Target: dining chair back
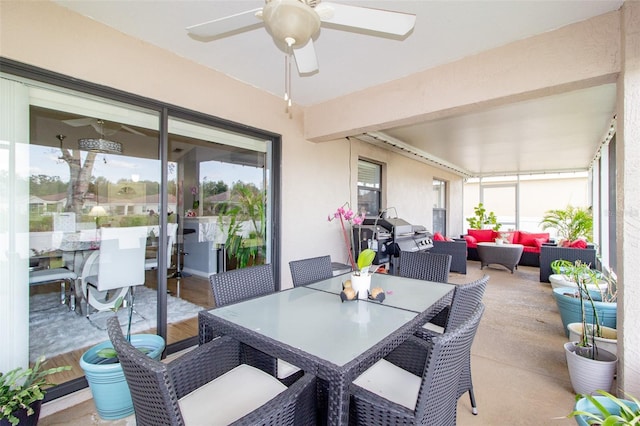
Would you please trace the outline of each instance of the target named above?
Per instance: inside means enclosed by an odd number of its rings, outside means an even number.
[[[119,298],[125,298],[130,289],[134,286],[145,284],[145,259],[147,230],[146,226],[133,227],[112,228],[106,227],[101,229],[100,249],[92,253],[85,263],[82,276],[82,290],[88,304],[99,311],[112,309]],[[87,315],[89,315],[89,306],[87,306]]]
[[[250,267],[232,270],[210,275],[210,283],[214,298],[215,306],[219,307],[275,292],[275,285],[272,266],[271,264],[264,264]]]
[[[456,286],[450,307],[446,308],[433,320],[417,331],[416,335],[423,339],[428,341],[434,337],[446,332],[457,328],[471,317],[477,308],[481,303],[489,278],[488,274],[483,277],[470,283],[462,284]],[[473,415],[478,413],[473,387],[471,372],[470,357],[469,353],[459,385],[458,397],[467,392],[469,393],[472,410]]]
[[[124,337],[118,319],[114,316],[107,320],[108,333],[123,371],[131,394],[137,425],[167,425],[236,424],[289,425],[308,424],[305,419],[314,419],[315,403],[315,377],[307,373],[288,388],[273,377],[255,367],[241,363],[248,358],[243,355],[243,351],[252,349],[227,336],[210,341],[169,362],[161,362],[150,358],[134,346]]]
[[[262,296],[275,292],[275,284],[273,276],[272,264],[266,264],[233,270],[211,275],[210,281],[216,307],[220,307],[245,300],[251,298]],[[273,364],[272,369],[280,380],[287,385],[298,379],[304,373],[299,368],[278,358]],[[215,331],[204,331],[208,338],[212,338],[216,336]]]
[[[398,275],[409,278],[445,283],[449,282],[448,281],[452,255],[447,254],[424,252],[415,252],[401,251],[399,258]]]
[[[354,381],[351,389],[350,424],[364,425],[379,424],[415,424],[452,426],[456,424],[458,385],[485,306],[479,303],[472,315],[461,326],[435,338],[429,343],[415,337],[411,338],[388,356],[374,365]],[[419,367],[416,371],[416,359],[421,360]]]
[[[331,259],[332,258],[328,255],[323,256],[298,260],[290,261],[289,264],[294,287],[302,286],[325,279],[331,278],[333,274]]]
[[[173,247],[176,241],[176,237],[178,225],[177,223],[167,223],[167,235],[168,239],[167,250],[167,269],[171,268],[172,264],[172,259]],[[145,259],[145,269],[149,270],[158,269],[158,259],[159,253],[153,258]]]

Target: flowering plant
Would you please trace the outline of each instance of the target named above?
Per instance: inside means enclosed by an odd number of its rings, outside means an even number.
[[[357,265],[353,256],[351,240],[351,235],[348,231],[345,224],[358,225],[362,225],[364,218],[364,214],[360,215],[356,215],[353,210],[352,211],[347,202],[344,205],[340,207],[332,214],[328,215],[328,220],[331,221],[335,219],[340,221],[342,231],[344,240],[347,250],[349,256],[349,260],[353,270],[359,270],[363,267],[367,267],[371,265],[373,258],[369,259],[367,264],[365,264],[369,256],[364,253],[366,250],[360,253]]]
[[[193,196],[193,201],[192,208],[195,210],[197,210],[199,206],[199,201],[197,197],[198,193],[198,189],[196,186],[192,186],[194,187],[191,187],[191,193]]]

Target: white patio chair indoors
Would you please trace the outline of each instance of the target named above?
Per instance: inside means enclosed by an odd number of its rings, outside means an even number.
[[[145,258],[147,231],[147,226],[137,227],[109,228],[101,228],[100,249],[92,253],[85,263],[81,278],[82,290],[86,305],[85,314],[89,316],[91,306],[98,311],[111,310],[119,298],[125,299],[132,287],[144,284],[145,280]]]
[[[167,269],[171,268],[172,265],[171,262],[173,250],[173,247],[176,241],[176,236],[178,227],[178,223],[168,223],[167,226],[168,243],[167,246]],[[153,270],[158,268],[158,255],[157,257],[145,259],[145,270]]]
[[[238,302],[251,298],[266,295],[275,292],[275,286],[271,264],[266,264],[233,270],[211,275],[210,282],[216,307],[219,307]],[[296,380],[303,374],[301,369],[281,359],[277,360],[276,372],[278,379],[288,386]]]
[[[76,273],[66,268],[53,268],[49,269],[45,269],[32,271],[29,272],[29,285],[32,286],[60,282],[61,287],[60,300],[61,304],[68,304],[69,309],[75,311],[76,307],[75,291],[75,287],[77,279],[78,278]],[[69,284],[69,287],[67,291],[67,284]]]

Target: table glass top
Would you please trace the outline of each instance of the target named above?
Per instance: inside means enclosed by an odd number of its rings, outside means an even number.
[[[352,301],[342,302],[338,294],[301,287],[278,292],[262,297],[215,309],[208,311],[213,315],[219,317],[330,362],[339,366],[345,365],[366,351],[415,317],[417,313],[406,310],[392,308],[376,302],[360,301]]]
[[[407,278],[386,274],[374,274],[372,277],[371,288],[380,287],[385,290],[385,299],[382,303],[383,305],[407,310],[415,312],[423,312],[453,289],[455,285]],[[342,283],[346,280],[350,278],[350,274],[344,274],[306,286],[313,289],[327,291],[332,293],[339,294],[342,290]]]

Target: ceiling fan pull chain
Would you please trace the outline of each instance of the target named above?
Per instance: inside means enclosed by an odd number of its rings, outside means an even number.
[[[285,39],[287,46],[285,57],[285,90],[284,99],[286,103],[286,107],[285,112],[289,113],[291,119],[292,96],[291,91],[291,67],[293,50],[292,47],[295,42],[295,40],[289,37]]]

